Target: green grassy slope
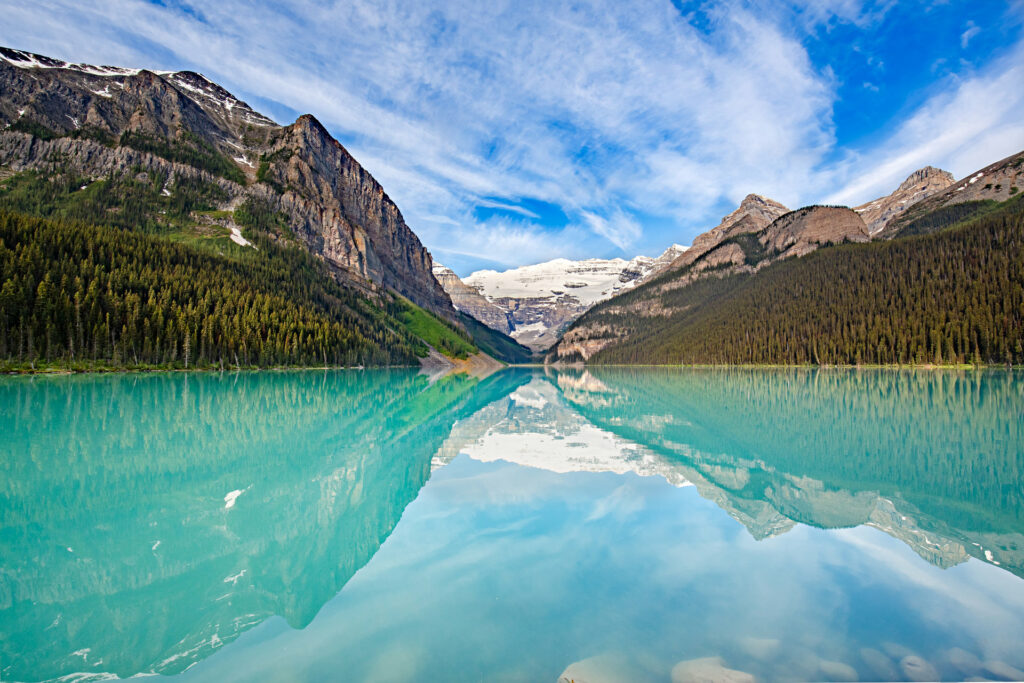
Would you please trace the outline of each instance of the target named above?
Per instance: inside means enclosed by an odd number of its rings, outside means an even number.
[[[478,348],[473,343],[466,332],[458,329],[452,324],[417,306],[403,297],[396,297],[395,310],[397,318],[408,331],[445,355],[456,358],[463,359],[478,352]]]

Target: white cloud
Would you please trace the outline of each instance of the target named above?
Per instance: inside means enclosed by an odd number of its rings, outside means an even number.
[[[953,88],[937,93],[877,146],[851,158],[831,171],[838,187],[845,176],[852,179],[845,187],[829,196],[824,202],[855,205],[889,193],[913,171],[926,165],[934,165],[947,169],[959,178],[1024,147],[1024,121],[1019,113],[1024,110],[1024,91],[1019,87],[1024,81],[1024,46],[1018,46],[1014,52],[989,67],[986,71],[964,80],[953,80]]]
[[[859,176],[843,196],[884,189],[911,164],[965,163],[974,144],[987,152],[1005,147],[991,129],[1015,136],[1008,108],[1014,93],[981,87],[978,97],[995,97],[996,117],[984,100],[928,104],[903,126],[910,137],[895,135],[887,146],[844,156],[837,165],[833,112],[839,81],[829,68],[816,68],[801,41],[810,32],[829,32],[839,21],[867,29],[883,21],[893,0],[810,0],[768,7],[736,0],[710,5],[700,30],[663,0],[620,3],[604,0],[555,5],[538,0],[453,1],[391,4],[365,0],[330,3],[282,2],[260,5],[234,0],[206,4],[200,18],[169,2],[167,8],[140,0],[108,0],[102,3],[42,0],[30,4],[1,0],[0,42],[77,61],[199,70],[243,96],[275,102],[292,111],[311,112],[340,137],[356,158],[382,183],[429,249],[448,253],[499,254],[512,265],[577,253],[603,257],[635,248],[655,253],[671,242],[683,242],[717,221],[723,207],[754,191],[793,205],[812,202]],[[536,214],[519,203],[524,197],[554,204],[566,212],[571,228],[541,228]],[[679,231],[653,237],[642,233],[637,214],[677,221]],[[520,214],[526,221],[474,221],[472,207],[488,206]],[[971,110],[963,125],[926,132],[928,120],[947,127],[958,110]],[[958,92],[970,88],[971,81],[953,83]]]
[[[541,217],[534,212],[520,206],[503,202],[484,199],[477,199],[475,205],[483,207],[492,208],[504,211],[511,212],[530,218],[538,219]]]
[[[637,240],[641,233],[641,228],[638,222],[628,216],[620,210],[615,210],[610,217],[601,216],[589,211],[581,211],[583,219],[592,231],[604,237],[621,249],[629,247]]]
[[[496,200],[529,197],[558,204],[578,223],[592,227],[591,250],[628,246],[636,239],[637,223],[626,215],[630,208],[674,217],[715,203],[723,195],[691,197],[677,180],[699,165],[704,188],[725,187],[725,196],[742,197],[751,186],[777,188],[801,180],[831,142],[830,85],[815,72],[800,44],[781,29],[762,22],[740,3],[717,10],[710,36],[687,24],[671,4],[649,0],[641,5],[599,2],[560,6],[516,2],[383,5],[360,0],[329,5],[282,2],[269,7],[229,1],[204,6],[202,18],[137,0],[112,0],[98,5],[42,0],[31,11],[0,0],[18,15],[17,34],[0,37],[65,58],[174,68],[188,65],[248,95],[259,94],[295,110],[312,112],[340,135],[356,157],[376,175],[413,224],[437,215],[460,216],[479,196]],[[782,176],[767,169],[781,156],[790,160]],[[652,195],[650,186],[669,190]]]
[[[968,21],[966,30],[962,33],[960,38],[961,48],[966,49],[971,39],[981,31],[981,28],[975,25],[973,21]]]

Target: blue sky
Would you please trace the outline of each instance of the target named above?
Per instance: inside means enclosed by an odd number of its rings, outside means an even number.
[[[464,275],[480,267],[506,268],[562,256],[572,258],[656,255],[673,242],[687,244],[753,191],[793,207],[816,202],[858,204],[888,193],[914,169],[931,163],[961,176],[1024,148],[1024,2],[868,2],[836,0],[778,2],[582,1],[563,4],[529,0],[421,2],[186,2],[178,0],[105,0],[101,3],[0,0],[0,43],[74,61],[202,72],[283,124],[308,111],[321,120],[386,189],[435,258]]]

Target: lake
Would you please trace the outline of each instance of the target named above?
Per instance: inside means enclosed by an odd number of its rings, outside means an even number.
[[[506,369],[482,380],[458,374],[435,379],[410,370],[24,377],[0,378],[0,681],[79,681],[158,673],[192,681],[461,681],[916,680],[1024,677],[1024,379],[1004,371],[590,369],[584,370]]]

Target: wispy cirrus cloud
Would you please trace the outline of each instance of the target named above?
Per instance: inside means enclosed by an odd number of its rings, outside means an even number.
[[[829,203],[858,204],[889,192],[914,169],[927,165],[935,165],[948,169],[959,178],[1024,147],[1024,91],[1018,85],[1024,82],[1024,44],[1014,52],[990,66],[987,70],[965,79],[951,78],[951,84],[927,101],[878,145],[865,151],[852,153],[848,163],[837,168],[863,169],[863,174],[853,177],[825,200]]]
[[[843,196],[856,196],[910,170],[911,162],[964,164],[980,137],[993,136],[984,151],[1013,144],[1016,129],[1001,97],[997,116],[977,111],[987,129],[969,124],[922,147],[937,159],[895,144],[847,144],[835,121],[845,78],[806,46],[845,25],[866,33],[884,26],[895,10],[892,0],[837,0],[766,5],[739,0],[689,6],[658,0],[623,3],[595,0],[565,5],[528,1],[387,3],[365,0],[336,3],[222,1],[201,6],[181,0],[114,0],[93,4],[56,0],[26,4],[0,0],[5,19],[0,42],[73,60],[199,70],[283,121],[307,111],[320,118],[382,183],[426,245],[461,271],[483,262],[515,264],[573,254],[630,256],[641,250],[654,253],[673,242],[687,242],[750,191],[766,194],[791,205],[816,201],[849,185]],[[992,73],[978,71],[936,92],[916,111],[905,112],[903,124],[912,133],[929,120],[956,124],[957,89],[987,96]],[[529,200],[557,206],[559,219],[543,216],[523,204]],[[509,220],[480,219],[480,207],[502,212]],[[878,95],[859,78],[855,88],[869,97]],[[869,175],[869,164],[886,168]],[[658,229],[645,220],[658,216]]]

